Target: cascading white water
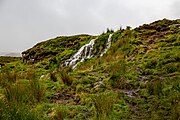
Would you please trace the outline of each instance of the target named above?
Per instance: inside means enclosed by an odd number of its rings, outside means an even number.
[[[75,53],[72,57],[65,61],[65,66],[69,66],[72,67],[73,70],[77,65],[79,61],[82,62],[86,59],[89,59],[93,57],[94,43],[97,38],[96,39],[92,39],[89,43],[84,45],[79,49],[77,53]],[[104,50],[103,51],[100,55],[101,56],[103,56],[107,51],[111,45],[112,41],[112,35],[114,34],[110,34],[108,38],[108,41]]]
[[[77,53],[72,56],[71,58],[65,61],[65,66],[71,66],[73,70],[77,65],[77,64],[79,61],[82,62],[86,59],[88,59],[94,56],[93,55],[94,42],[97,38],[96,39],[92,39],[89,43],[84,45],[79,49]]]
[[[110,47],[112,42],[112,35],[114,34],[110,34],[108,38],[108,41],[104,50],[100,55],[101,56],[103,56],[107,51]]]

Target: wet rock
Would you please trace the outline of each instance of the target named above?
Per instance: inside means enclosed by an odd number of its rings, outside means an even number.
[[[94,84],[94,88],[98,88],[103,87],[105,86],[102,81],[102,78],[100,78],[100,81],[99,81]]]
[[[82,62],[86,59],[89,59],[93,57],[94,55],[93,53],[95,40],[97,39],[96,37],[96,39],[92,39],[89,43],[82,46],[78,51],[78,52],[73,55],[70,59],[66,60],[64,64],[66,65],[64,66],[68,66],[72,67],[73,70],[76,66],[77,66],[78,62]],[[114,34],[110,34],[108,40],[108,41],[105,48],[101,54],[100,52],[100,56],[103,56],[107,51],[111,45],[112,39],[112,35]]]
[[[123,93],[127,95],[127,96],[131,98],[136,98],[140,96],[135,92],[137,91],[134,90],[123,90]]]
[[[40,79],[46,78],[45,77],[45,75],[41,75]]]
[[[164,80],[166,78],[164,76],[160,76],[160,80]]]
[[[141,78],[139,78],[140,83],[141,82],[145,80],[148,80],[148,77],[146,76],[141,76]]]
[[[141,69],[138,67],[134,69],[137,70],[135,71],[141,72]]]

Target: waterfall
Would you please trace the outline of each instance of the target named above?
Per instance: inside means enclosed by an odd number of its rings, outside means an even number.
[[[79,61],[82,62],[86,59],[88,59],[94,56],[93,55],[94,42],[97,38],[96,39],[92,39],[89,43],[84,45],[79,49],[77,53],[76,53],[69,59],[65,61],[65,66],[71,66],[73,70],[75,67],[76,67]]]
[[[78,62],[82,62],[86,59],[89,59],[93,57],[94,43],[97,38],[93,39],[89,42],[90,43],[84,45],[79,49],[77,53],[76,53],[70,58],[66,60],[64,64],[66,65],[64,66],[71,66],[73,70],[76,66],[77,66]],[[108,38],[108,40],[106,46],[103,51],[100,55],[101,56],[103,56],[107,51],[111,45],[112,41],[112,35],[114,34],[110,34]]]
[[[114,34],[110,34],[108,38],[108,41],[104,50],[100,55],[101,56],[103,56],[107,51],[111,45],[112,41],[112,35]]]

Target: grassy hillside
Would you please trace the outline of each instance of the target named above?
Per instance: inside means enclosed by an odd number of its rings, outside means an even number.
[[[78,65],[74,70],[68,67],[62,67],[61,65],[64,60],[66,60],[76,53],[81,46],[89,42],[95,36],[81,35],[66,37],[60,37],[39,43],[23,53],[23,60],[18,60],[7,63],[0,70],[0,119],[41,119],[68,120],[72,119],[77,120],[117,120],[121,119],[126,120],[135,119],[159,119],[157,120],[165,119],[176,120],[180,119],[180,34],[180,20],[171,20],[163,19],[149,24],[145,24],[134,29],[128,27],[114,32],[109,30],[105,33],[99,35],[94,44],[94,57],[86,60]],[[111,48],[101,57],[99,56],[101,52],[105,47],[108,37],[113,32]]]
[[[23,57],[25,62],[29,62],[36,63],[42,61],[48,61],[56,63],[60,63],[62,61],[67,59],[71,56],[83,45],[87,43],[92,39],[96,37],[88,35],[74,35],[76,36],[72,36],[66,37],[68,36],[62,36],[49,40],[39,43],[31,48],[23,52],[22,53]]]

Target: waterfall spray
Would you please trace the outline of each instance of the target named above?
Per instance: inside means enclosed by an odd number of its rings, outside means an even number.
[[[97,38],[96,39],[92,39],[89,43],[84,45],[80,48],[76,54],[75,54],[69,59],[65,61],[65,65],[67,66],[71,66],[73,70],[75,68],[80,60],[81,63],[82,62],[86,59],[91,59],[89,58],[93,57],[93,53],[94,43]]]
[[[112,35],[114,34],[110,34],[108,38],[108,41],[104,50],[100,55],[101,56],[103,56],[107,51],[110,47],[112,42]]]
[[[89,43],[84,45],[79,49],[77,53],[76,53],[70,58],[65,61],[65,66],[69,66],[73,68],[71,69],[73,69],[77,66],[78,62],[82,62],[86,59],[89,59],[93,57],[94,44],[96,39],[98,39],[96,38],[94,39],[92,39]],[[101,54],[99,55],[102,56],[107,52],[107,51],[111,45],[112,41],[112,35],[114,34],[110,34],[108,38],[108,41],[105,48]]]

